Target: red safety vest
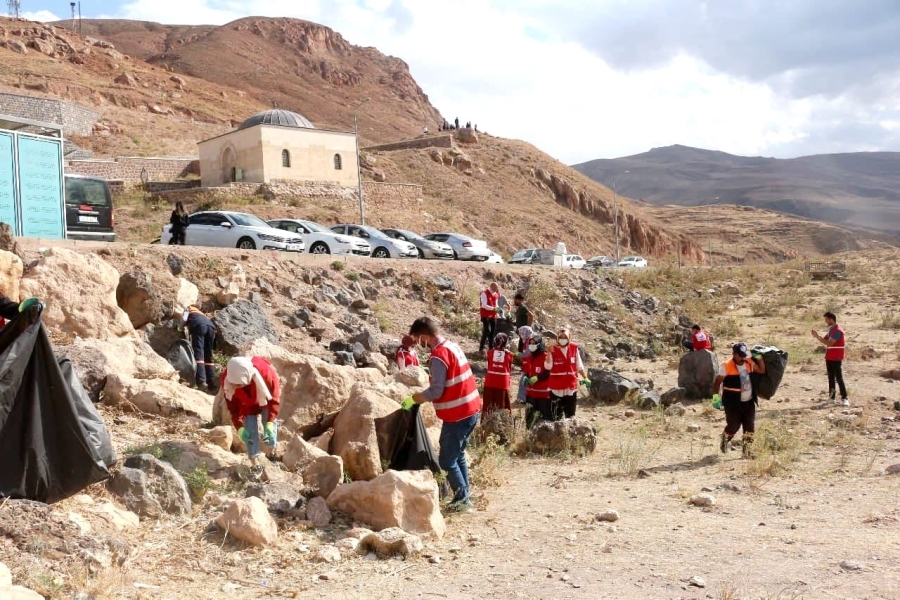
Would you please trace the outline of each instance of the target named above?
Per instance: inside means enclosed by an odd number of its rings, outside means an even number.
[[[395,358],[395,362],[400,370],[403,370],[408,367],[413,366],[419,366],[420,364],[417,354],[401,346],[397,351]]]
[[[499,299],[499,292],[493,292],[489,289],[485,289],[484,293],[486,297],[486,302],[488,306],[496,309]],[[481,318],[495,318],[497,314],[496,310],[488,310],[481,306],[480,313]]]
[[[826,340],[830,339],[835,332],[841,332],[841,337],[834,346],[826,347],[825,360],[830,361],[840,361],[844,360],[845,352],[845,347],[846,337],[843,330],[839,325],[836,324],[830,328],[826,336]]]
[[[578,372],[577,368],[578,356],[578,346],[570,342],[564,349],[556,345],[552,350],[551,354],[553,361],[553,366],[550,374],[549,385],[550,389],[559,390],[567,389],[570,390],[577,390],[578,386]]]
[[[484,381],[484,388],[509,389],[510,385],[510,377],[512,361],[512,354],[506,350],[489,349],[487,355],[487,372]]]
[[[532,355],[523,358],[522,369],[524,374],[529,377],[541,375],[544,371],[545,352],[536,356]],[[549,378],[542,381],[538,381],[532,385],[528,385],[526,392],[526,398],[543,399],[548,399],[550,396]]]
[[[432,351],[431,358],[439,360],[446,365],[446,377],[445,386],[441,397],[433,402],[437,417],[446,422],[458,422],[479,412],[482,407],[482,401],[477,389],[477,383],[467,360],[463,352],[457,344],[443,339]]]
[[[692,334],[692,348],[694,351],[706,349],[707,350],[711,349],[711,345],[708,333],[702,329],[701,331]]]

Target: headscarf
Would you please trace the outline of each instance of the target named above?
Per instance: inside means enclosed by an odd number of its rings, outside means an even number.
[[[506,348],[508,344],[509,339],[507,333],[499,333],[495,335],[493,342],[493,348],[498,350],[502,350]]]
[[[248,386],[251,382],[255,384],[257,401],[260,406],[264,407],[268,405],[268,401],[272,399],[272,395],[259,372],[253,364],[251,359],[246,357],[234,357],[230,359],[226,368],[226,376],[224,384],[224,393],[227,400],[231,401],[237,388],[242,388]]]
[[[519,337],[524,340],[527,340],[531,338],[533,334],[533,329],[529,326],[523,326],[518,328],[517,332]]]
[[[567,339],[571,342],[571,335],[570,331],[568,327],[563,327],[558,330],[557,335],[557,340],[562,337],[566,338]]]
[[[528,344],[532,343],[537,345],[536,351],[530,353],[533,356],[540,355],[546,351],[546,345],[540,333],[534,333],[530,339]]]
[[[413,337],[409,335],[404,335],[401,340],[401,346],[408,350],[412,348],[416,343]]]

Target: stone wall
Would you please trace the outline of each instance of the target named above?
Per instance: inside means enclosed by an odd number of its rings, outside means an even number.
[[[181,181],[148,181],[145,189],[148,193],[153,194],[170,191],[194,189],[200,187],[200,179],[193,179],[195,180]]]
[[[66,173],[79,174],[100,177],[107,179],[121,180],[128,184],[140,183],[141,171],[146,168],[149,179],[157,181],[169,181],[199,174],[199,164],[197,159],[192,157],[119,157],[109,160],[72,160],[68,162],[65,169]]]
[[[422,197],[422,186],[415,184],[393,183],[382,183],[367,181],[363,183],[363,194],[366,205],[373,206],[418,206],[418,202]],[[354,192],[353,197],[357,197]]]
[[[55,99],[47,99],[8,93],[0,93],[0,113],[21,118],[50,123],[62,126],[64,135],[73,135],[88,136],[92,134],[93,125],[100,117],[99,113],[82,106]]]
[[[452,147],[453,143],[452,135],[427,135],[423,137],[404,141],[361,148],[361,150],[368,151],[391,151],[407,149],[419,149],[432,147],[447,148]]]

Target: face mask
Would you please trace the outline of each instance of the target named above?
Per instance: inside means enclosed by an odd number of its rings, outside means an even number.
[[[537,351],[538,350],[538,346],[535,344],[529,344],[528,349],[529,351],[533,353]]]
[[[559,345],[563,347],[567,346],[569,342],[569,340],[565,338],[563,338],[559,340]]]

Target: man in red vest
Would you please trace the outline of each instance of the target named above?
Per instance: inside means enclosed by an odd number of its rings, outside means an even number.
[[[841,394],[841,401],[844,406],[849,406],[849,400],[842,374],[842,364],[845,354],[845,335],[843,330],[837,323],[835,314],[827,311],[824,315],[825,321],[829,328],[825,336],[820,336],[816,330],[812,330],[812,334],[818,341],[826,346],[825,358],[828,378],[830,402],[834,402],[836,398],[836,382]]]
[[[711,336],[697,324],[692,325],[691,341],[684,341],[684,346],[689,350],[695,351],[712,349]]]
[[[440,437],[439,464],[441,469],[446,472],[449,484],[454,493],[452,503],[453,509],[465,512],[470,508],[468,467],[465,455],[467,442],[477,423],[482,406],[482,400],[478,392],[477,383],[467,360],[460,347],[442,336],[437,321],[429,317],[421,317],[412,324],[409,333],[420,345],[427,346],[431,351],[429,370],[430,382],[429,388],[404,399],[400,406],[407,411],[416,403],[432,402],[437,416],[443,422]]]
[[[483,353],[486,347],[490,348],[492,344],[495,334],[499,308],[498,305],[500,297],[500,288],[496,282],[492,282],[480,295],[480,307],[479,311],[483,327],[482,334],[479,346],[479,353]]]

